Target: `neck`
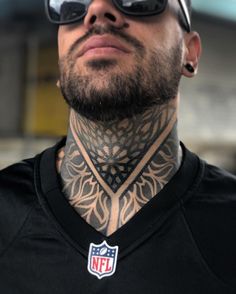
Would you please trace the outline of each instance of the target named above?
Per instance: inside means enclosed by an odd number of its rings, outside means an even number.
[[[152,198],[157,195],[173,176],[179,168],[181,159],[177,129],[176,107],[174,103],[161,106],[156,106],[142,114],[121,121],[101,122],[93,122],[83,117],[71,110],[69,130],[66,145],[59,156],[58,167],[62,180],[64,192],[70,203],[83,218],[97,230],[106,235],[110,235],[127,222],[132,217]]]

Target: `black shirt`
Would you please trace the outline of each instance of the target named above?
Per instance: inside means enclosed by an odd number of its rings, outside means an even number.
[[[127,223],[110,236],[106,237],[97,231],[83,220],[70,205],[62,193],[60,181],[56,171],[56,152],[65,143],[63,141],[32,159],[26,160],[0,171],[0,294],[91,294],[95,293],[122,294],[231,294],[236,293],[236,177],[216,167],[207,164],[185,148],[182,166],[172,179],[157,196],[152,199]],[[101,244],[104,240],[111,246],[118,246],[119,250],[116,270],[113,275],[99,279],[87,270],[90,243]]]

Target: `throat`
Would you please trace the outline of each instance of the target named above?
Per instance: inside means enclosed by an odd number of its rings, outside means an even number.
[[[90,121],[71,110],[70,117],[70,125],[66,145],[58,158],[58,170],[61,176],[64,193],[70,203],[82,217],[97,230],[106,235],[110,235],[126,223],[152,198],[158,194],[178,170],[181,159],[177,130],[176,108],[171,105],[162,105],[146,111],[138,116],[120,121],[98,122]]]

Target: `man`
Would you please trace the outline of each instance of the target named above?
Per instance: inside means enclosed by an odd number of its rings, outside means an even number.
[[[181,76],[192,77],[196,74],[201,48],[199,34],[191,31],[190,22],[191,5],[189,1],[164,0],[128,1],[111,0],[76,1],[46,1],[49,20],[59,24],[58,40],[60,75],[59,86],[70,108],[69,130],[66,138],[36,157],[11,166],[0,173],[1,228],[0,249],[0,289],[3,294],[29,293],[86,294],[94,293],[131,294],[147,293],[151,294],[208,293],[221,294],[236,293],[236,177],[205,163],[179,143],[177,128],[177,118],[179,95],[178,89]]]

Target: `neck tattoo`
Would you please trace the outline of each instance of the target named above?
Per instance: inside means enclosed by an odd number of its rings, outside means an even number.
[[[70,125],[66,145],[58,155],[57,167],[61,177],[64,193],[70,203],[84,220],[103,234],[109,236],[130,220],[146,203],[160,192],[178,170],[181,160],[181,155],[177,133],[177,128],[176,108],[170,105],[157,106],[141,115],[120,121],[104,122],[92,122],[71,110],[70,119]]]

